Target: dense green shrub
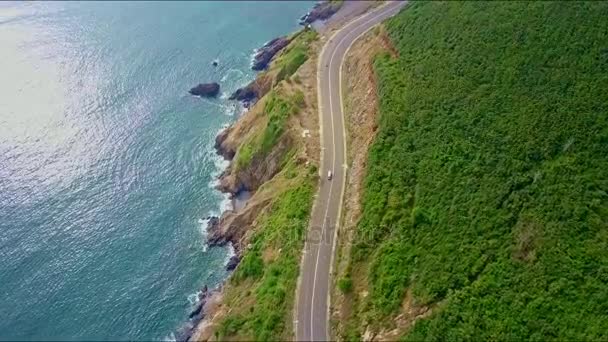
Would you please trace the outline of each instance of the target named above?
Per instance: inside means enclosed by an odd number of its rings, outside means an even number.
[[[258,279],[263,275],[264,271],[264,264],[259,249],[249,250],[244,256],[235,274],[231,279],[235,282],[239,282],[244,279],[249,278]]]
[[[600,340],[608,337],[608,148],[608,2],[416,2],[387,23],[387,30],[399,54],[397,59],[384,54],[375,60],[380,106],[379,131],[370,149],[363,201],[363,214],[359,223],[353,254],[354,272],[365,269],[370,295],[361,302],[354,319],[368,319],[377,326],[387,322],[386,318],[397,313],[408,286],[418,304],[437,308],[432,316],[415,324],[406,339],[416,340],[518,340],[525,339]]]
[[[352,290],[353,283],[351,278],[349,277],[345,277],[338,280],[338,287],[342,293],[346,294],[351,292]]]

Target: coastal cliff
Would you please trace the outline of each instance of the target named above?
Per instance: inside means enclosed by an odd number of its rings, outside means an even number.
[[[214,244],[232,243],[238,253],[243,245],[241,239],[258,212],[269,202],[269,198],[264,198],[257,194],[259,188],[280,172],[291,157],[295,157],[298,164],[310,162],[309,154],[304,151],[300,155],[302,139],[313,140],[310,136],[302,137],[304,130],[311,131],[314,127],[302,127],[314,124],[311,120],[300,120],[303,116],[314,117],[311,105],[315,102],[313,98],[307,99],[300,76],[294,74],[313,52],[312,45],[316,38],[316,32],[306,29],[295,34],[290,40],[290,44],[274,59],[268,71],[261,74],[250,84],[269,83],[260,100],[232,125],[223,130],[216,138],[215,147],[218,153],[231,162],[219,178],[218,189],[234,198],[243,192],[252,194],[247,206],[238,213],[231,211],[225,212],[220,219],[210,230],[209,243]],[[286,65],[292,64],[294,50],[299,50],[305,56],[289,75],[282,72]],[[316,161],[316,154],[312,158]]]
[[[275,55],[265,70],[250,85],[234,93],[231,98],[241,100],[250,107],[234,124],[228,127],[215,138],[216,151],[231,163],[220,177],[218,189],[234,198],[245,192],[251,195],[244,207],[224,212],[221,217],[210,219],[208,241],[210,245],[232,244],[236,254],[231,265],[236,270],[220,289],[207,291],[197,317],[202,318],[190,326],[191,336],[183,335],[186,340],[242,339],[250,340],[287,339],[291,337],[291,322],[288,318],[292,308],[299,262],[318,175],[319,146],[316,89],[316,57],[319,47],[316,32],[306,28],[287,38],[290,42]]]

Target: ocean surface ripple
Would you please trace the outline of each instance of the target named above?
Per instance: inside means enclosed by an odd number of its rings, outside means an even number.
[[[0,82],[0,318],[0,339],[140,340],[161,339],[183,322],[193,304],[188,300],[205,284],[213,287],[225,278],[226,248],[205,248],[204,217],[220,211],[224,196],[212,189],[214,178],[224,164],[211,148],[216,132],[237,117],[239,109],[224,96],[255,77],[249,67],[252,50],[266,41],[296,29],[298,16],[306,12],[312,2],[0,2],[0,73],[4,81]],[[205,100],[189,96],[186,89],[205,81],[221,81],[223,97]],[[221,62],[217,68],[210,65],[216,57]]]

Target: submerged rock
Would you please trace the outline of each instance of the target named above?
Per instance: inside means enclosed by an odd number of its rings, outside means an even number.
[[[184,342],[189,341],[191,338],[197,325],[202,321],[205,316],[205,306],[207,302],[214,292],[215,291],[219,291],[219,289],[213,290],[209,290],[205,284],[201,290],[197,298],[198,300],[194,308],[188,316],[188,321],[183,324],[180,328],[176,330],[174,334],[175,338],[175,341]]]
[[[218,83],[212,82],[214,83],[201,83],[194,87],[189,90],[189,93],[196,96],[207,97],[214,97],[218,95],[220,89],[220,85]]]
[[[274,56],[282,49],[289,44],[290,40],[286,37],[279,37],[270,41],[260,48],[254,57],[252,67],[252,69],[257,71],[265,69],[268,65]]]
[[[205,303],[204,301],[199,301],[201,302],[198,302],[193,311],[189,314],[189,318],[191,319],[199,315],[201,312]]]
[[[240,259],[238,256],[234,255],[229,260],[226,266],[226,270],[229,271],[233,271],[238,265],[240,261]]]

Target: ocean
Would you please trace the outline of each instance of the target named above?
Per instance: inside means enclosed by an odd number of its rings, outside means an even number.
[[[212,150],[216,133],[237,118],[241,109],[226,96],[255,77],[250,65],[253,50],[274,37],[296,31],[299,17],[312,7],[312,1],[262,2],[166,2],[0,2],[0,339],[109,340],[156,340],[166,338],[186,320],[198,291],[204,284],[213,287],[226,278],[225,264],[231,251],[227,248],[207,248],[205,233],[207,215],[217,215],[230,204],[225,197],[213,189],[215,179],[226,163]],[[215,100],[191,97],[186,91],[200,82],[220,82],[222,95]],[[217,58],[219,66],[210,65]]]

